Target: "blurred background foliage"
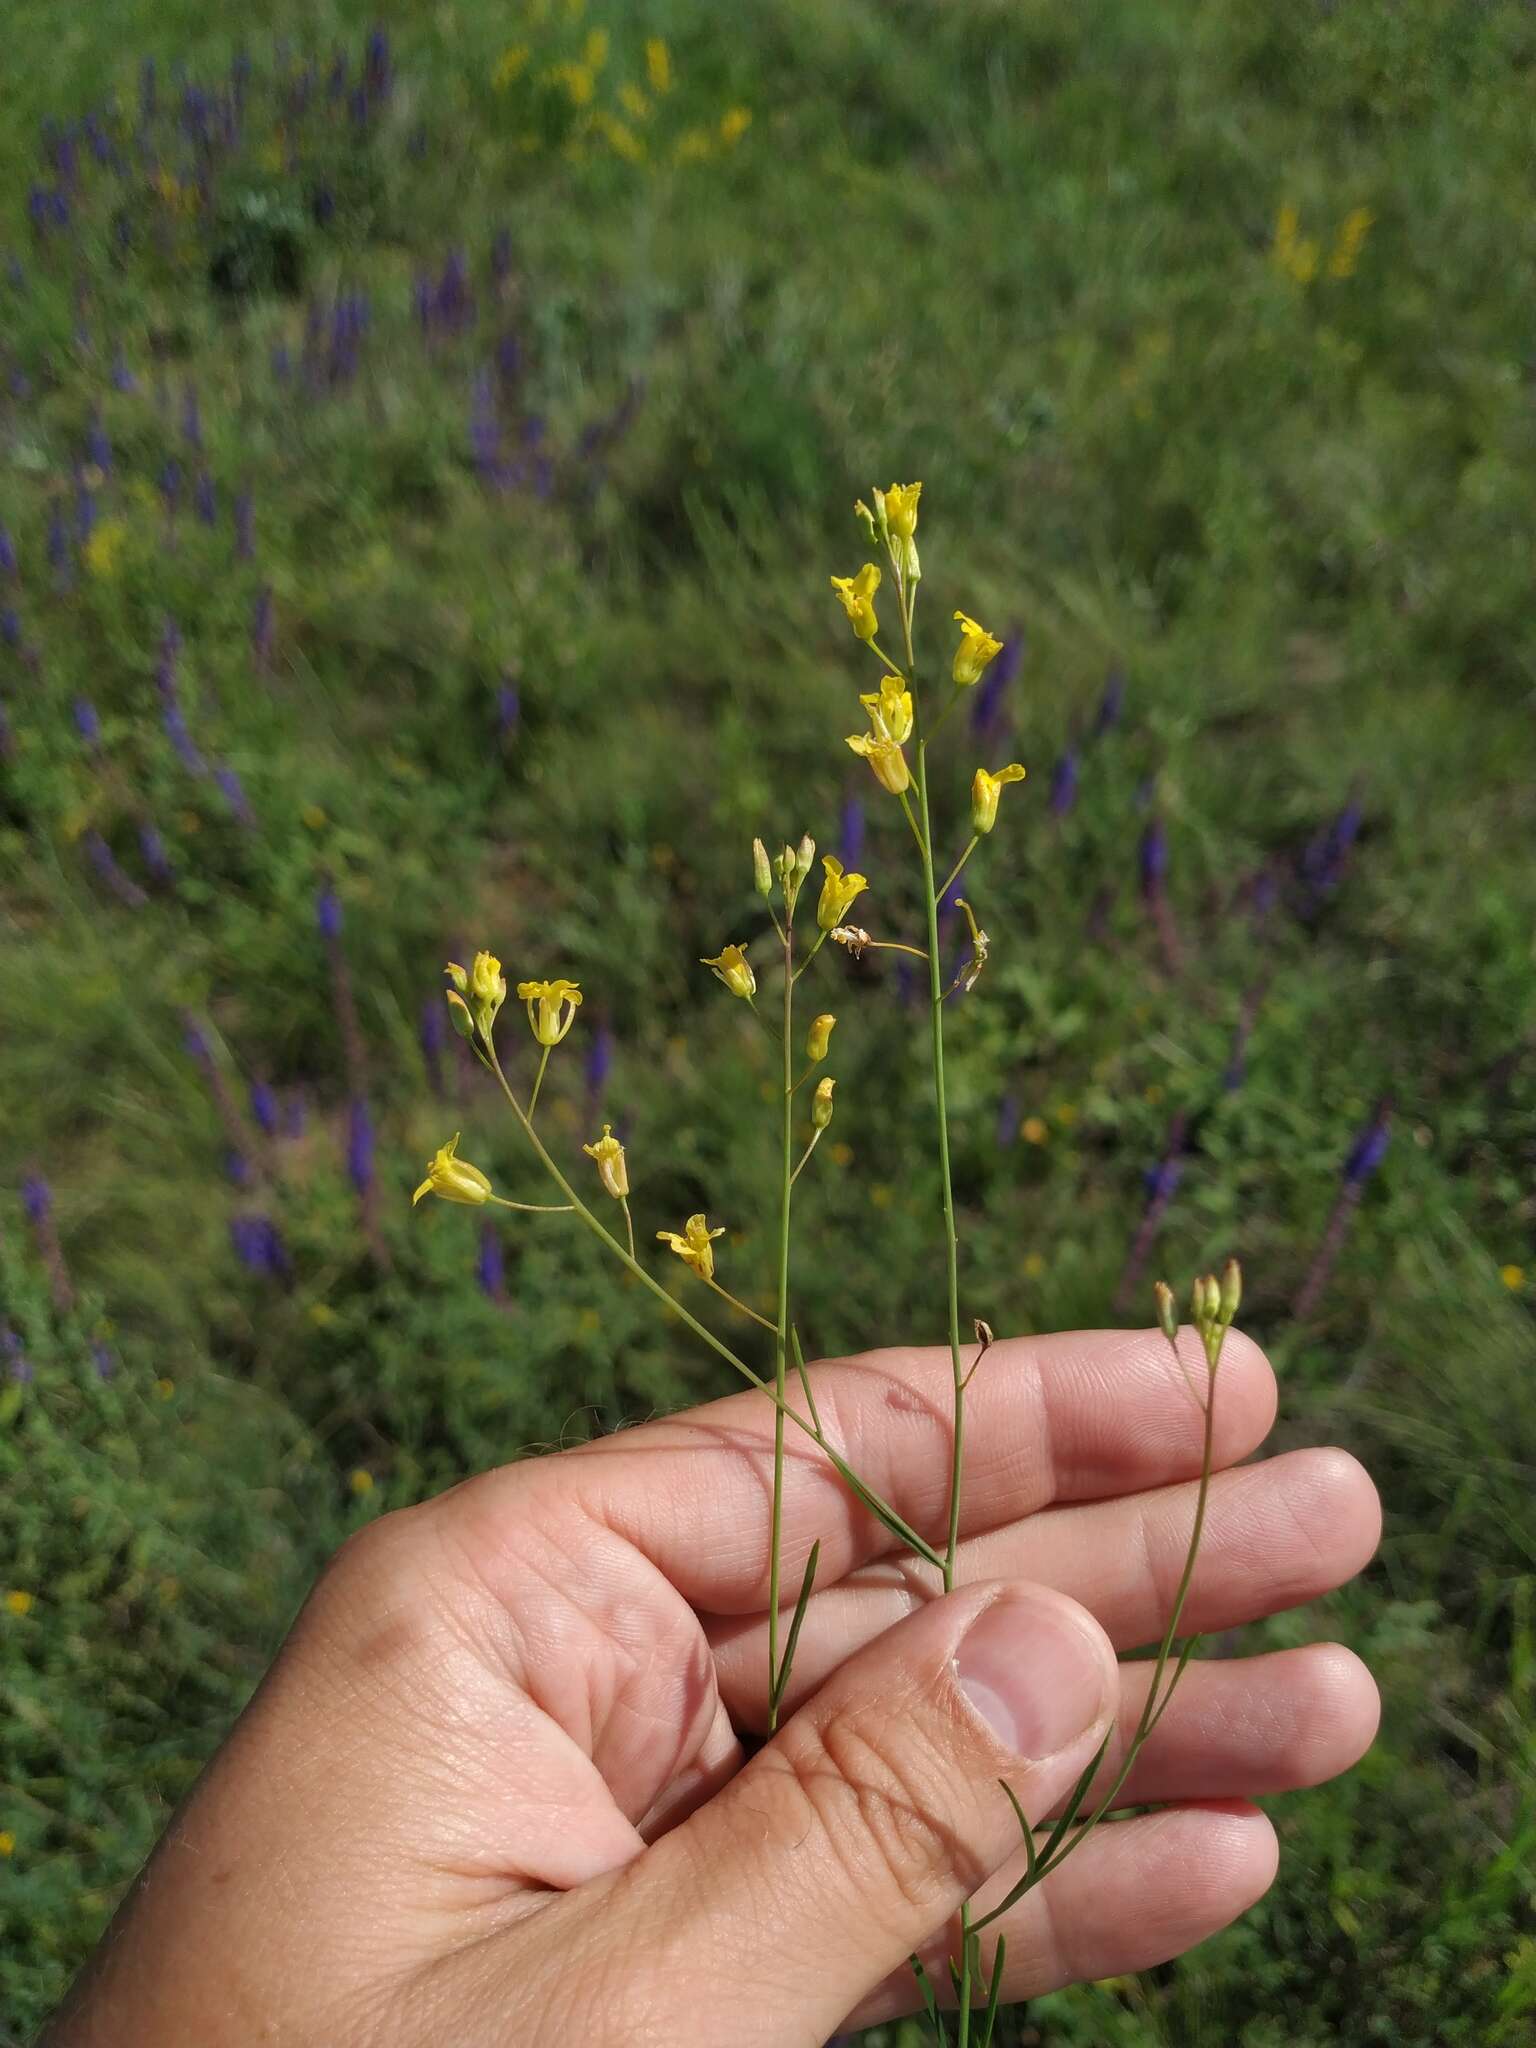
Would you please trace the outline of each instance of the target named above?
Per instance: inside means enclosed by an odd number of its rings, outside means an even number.
[[[862,559],[850,501],[891,476],[921,476],[929,621],[960,604],[1011,637],[939,779],[956,850],[975,761],[1031,766],[970,880],[994,962],[953,1020],[951,1067],[969,1311],[1013,1331],[1140,1317],[1147,1281],[1238,1250],[1285,1393],[1278,1444],[1340,1439],[1370,1462],[1389,1508],[1379,1563],[1321,1608],[1243,1633],[1245,1647],[1339,1636],[1371,1660],[1387,1695],[1381,1744],[1344,1784],[1277,1804],[1282,1880],[1242,1925],[1166,1970],[1040,2000],[1010,2021],[1012,2044],[1495,2044],[1527,2039],[1536,1992],[1533,1916],[1536,1006],[1530,131],[1536,16],[1515,0],[1139,6],[1132,0],[791,0],[729,19],[694,0],[401,10],[252,0],[241,39],[185,0],[111,0],[74,13],[16,0],[0,134],[0,1592],[0,2039],[26,2040],[263,1666],[317,1567],[350,1527],[484,1466],[722,1390],[722,1376],[563,1229],[406,1206],[426,1156],[452,1129],[514,1195],[539,1184],[439,1015],[441,960],[488,943],[518,976],[574,975],[588,999],[547,1083],[549,1129],[570,1154],[609,1117],[627,1138],[642,1235],[703,1206],[730,1225],[721,1271],[753,1300],[770,1288],[774,1151],[765,1050],[695,961],[762,928],[746,843],[810,832],[863,865],[888,929],[914,908],[898,817],[842,746],[860,676],[826,580]],[[833,960],[817,987],[837,1013],[838,1121],[804,1182],[799,1320],[821,1352],[941,1329],[920,1009],[900,972]]]

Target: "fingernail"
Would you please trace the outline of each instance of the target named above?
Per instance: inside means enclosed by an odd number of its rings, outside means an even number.
[[[1020,1756],[1041,1760],[1065,1748],[1099,1720],[1105,1705],[1107,1678],[1103,1651],[1073,1614],[1052,1600],[1005,1594],[983,1610],[962,1640],[955,1658],[956,1675],[965,1696],[1003,1743]]]

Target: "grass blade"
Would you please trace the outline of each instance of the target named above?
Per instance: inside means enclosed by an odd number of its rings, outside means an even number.
[[[813,1544],[807,1560],[800,1590],[787,1636],[779,1669],[774,1681],[771,1704],[775,1712],[783,1698],[788,1684],[797,1643],[813,1589],[819,1558],[820,1543],[818,1538]]]

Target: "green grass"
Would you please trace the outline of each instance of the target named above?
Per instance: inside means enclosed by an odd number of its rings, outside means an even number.
[[[7,17],[11,86],[0,122],[0,229],[27,281],[0,289],[0,515],[22,553],[15,603],[36,667],[0,647],[11,756],[0,767],[0,1309],[33,1371],[0,1390],[0,1569],[35,1605],[0,1626],[0,2029],[27,2038],[261,1668],[316,1568],[350,1527],[486,1464],[718,1391],[723,1380],[558,1225],[505,1231],[509,1308],[477,1287],[475,1218],[406,1210],[422,1161],[450,1130],[514,1192],[538,1192],[479,1078],[447,1055],[438,1099],[417,1036],[443,957],[488,942],[517,974],[579,976],[589,1002],[549,1081],[550,1126],[569,1147],[595,1128],[580,1056],[602,1021],[616,1041],[603,1111],[624,1121],[642,1234],[704,1206],[732,1225],[723,1271],[754,1299],[771,1288],[775,1149],[764,1054],[694,962],[760,926],[745,849],[752,833],[836,841],[844,796],[863,799],[882,914],[902,911],[900,829],[844,748],[856,669],[826,578],[862,559],[848,506],[877,479],[922,476],[927,586],[1027,641],[988,760],[1030,763],[974,880],[994,962],[956,1020],[950,1066],[969,1309],[1007,1331],[1104,1321],[1174,1116],[1191,1144],[1154,1256],[1171,1278],[1234,1248],[1284,1384],[1283,1441],[1345,1440],[1378,1474],[1389,1513],[1382,1558],[1356,1588],[1245,1636],[1248,1647],[1337,1635],[1371,1660],[1387,1695],[1381,1744],[1346,1784],[1278,1804],[1283,1877],[1244,1925],[1145,1980],[1037,2001],[1007,2039],[1072,2044],[1515,2043],[1536,2009],[1532,1916],[1536,1398],[1531,1386],[1534,1245],[1536,631],[1530,606],[1529,119],[1536,22],[1523,5],[993,5],[789,4],[736,20],[680,0],[549,29],[468,3],[397,24],[393,98],[360,130],[323,90],[333,32],[359,61],[366,9],[254,7],[246,133],[202,208],[85,165],[68,232],[34,250],[25,213],[41,118],[136,104],[141,54],[214,81],[234,52],[201,10],[140,0],[71,17],[29,2]],[[838,1122],[803,1185],[802,1323],[818,1351],[942,1331],[920,1024],[888,973],[836,969]],[[571,108],[538,80],[598,23],[613,30],[599,106],[665,34],[676,70],[646,163],[570,143]],[[347,1067],[314,897],[329,874],[341,900],[377,1131],[377,1257],[346,1174]],[[111,569],[55,589],[45,553],[98,408],[114,453],[97,511],[120,532]],[[1390,1093],[1395,1133],[1312,1320],[1290,1316],[1357,1128]],[[207,1076],[183,1043],[193,1013],[243,1120],[252,1079],[305,1104],[303,1133],[245,1142],[259,1179],[237,1190]],[[269,368],[338,290],[369,293],[357,375],[309,392]],[[523,486],[488,489],[470,458],[473,381],[508,330],[522,355],[501,419]],[[179,698],[196,747],[240,774],[255,827],[172,749],[154,676],[164,616],[180,625]],[[1165,820],[1184,969],[1170,972],[1137,893],[1137,841],[1152,811]],[[422,345],[412,278],[459,245],[474,275],[473,326]],[[15,1189],[44,1172],[78,1304],[61,1312]],[[274,35],[321,68],[291,153],[275,147]],[[1303,850],[1357,794],[1362,828],[1334,888],[1297,881]],[[233,1255],[232,1218],[276,1217],[290,1272],[262,1278]],[[179,415],[194,382],[220,523],[200,525]],[[1322,245],[1321,275],[1301,284],[1270,257],[1282,203]],[[1221,1086],[1240,1003],[1263,983],[1242,1087]],[[752,126],[698,162],[675,146],[740,105]],[[126,908],[90,865],[96,832],[150,899]],[[1351,208],[1375,215],[1353,276],[1326,273]],[[1128,676],[1125,722],[1087,736],[1109,664]],[[1050,816],[1051,762],[1077,739],[1078,804]],[[943,799],[957,833],[976,746],[959,733]],[[254,491],[257,559],[233,560],[230,499]],[[260,587],[274,593],[271,661],[257,673],[248,628]],[[1284,879],[1279,906],[1256,922],[1242,884],[1265,866]],[[545,497],[518,435],[533,414],[554,460]],[[293,262],[300,293],[216,289]],[[177,880],[155,886],[136,835],[158,827]],[[497,736],[497,689],[510,669],[522,692],[517,734]],[[170,548],[158,482],[169,457],[185,470]],[[503,94],[492,69],[521,40],[535,60]],[[189,146],[162,120],[162,168],[182,178]],[[500,229],[513,249],[499,304],[487,268]],[[597,464],[582,435],[629,405]],[[101,720],[94,750],[71,719],[82,694]]]

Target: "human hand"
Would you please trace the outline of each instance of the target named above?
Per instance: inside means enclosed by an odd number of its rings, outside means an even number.
[[[1051,1815],[1116,1717],[1105,1780],[1140,1709],[1149,1668],[1111,1655],[1159,1637],[1188,1539],[1202,1422],[1156,1332],[1108,1332],[997,1343],[971,1387],[961,1566],[951,1595],[859,1506],[815,1447],[789,1433],[783,1579],[792,1596],[813,1539],[822,1549],[781,1729],[748,1760],[741,1741],[763,1727],[773,1411],[755,1392],[473,1479],[430,1503],[381,1518],[347,1544],[320,1581],[262,1687],[178,1815],[46,2039],[52,2048],[461,2048],[578,2042],[586,2048],[804,2048],[915,2004],[907,1955],[921,1950],[940,1985],[961,1901],[998,1899],[1024,1867],[1001,1776],[1036,1822]],[[1319,1782],[1353,1764],[1375,1733],[1376,1690],[1350,1652],[1322,1646],[1191,1666],[1122,1795],[1166,1808],[1100,1831],[990,1931],[1007,1934],[1006,1999],[1149,1966],[1186,1950],[1248,1908],[1272,1881],[1276,1838],[1250,1798]],[[1379,1536],[1372,1483],[1342,1451],[1301,1451],[1233,1470],[1268,1434],[1276,1397],[1263,1355],[1233,1332],[1221,1364],[1210,1513],[1184,1623],[1218,1631],[1318,1596],[1362,1568]],[[949,1353],[897,1349],[812,1368],[821,1419],[851,1464],[922,1534],[942,1541],[949,1472]]]

